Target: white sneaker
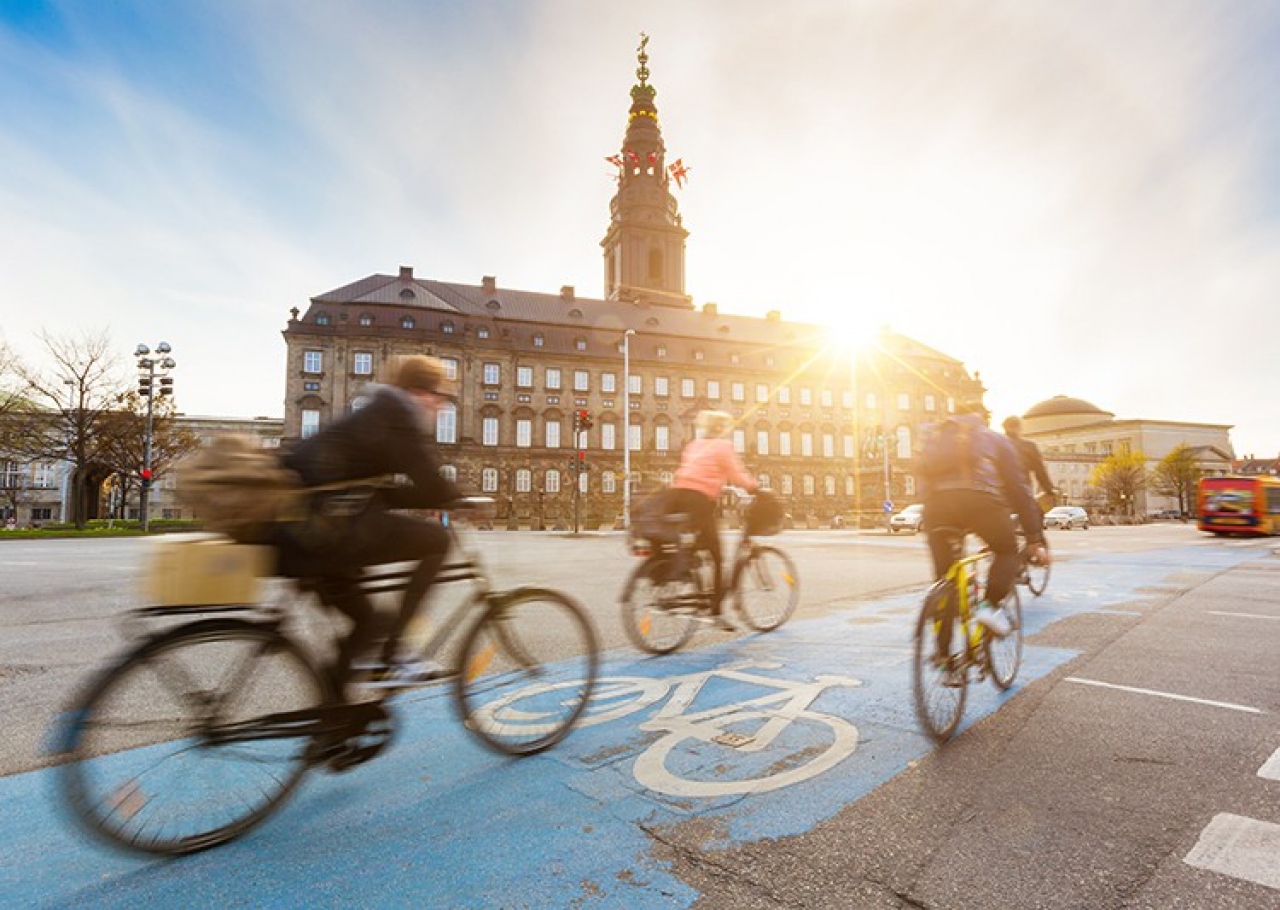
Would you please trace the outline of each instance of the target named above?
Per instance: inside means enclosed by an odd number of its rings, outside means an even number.
[[[984,599],[973,611],[973,620],[983,627],[988,633],[997,638],[1003,638],[1010,634],[1012,627],[1009,621],[1003,613]]]

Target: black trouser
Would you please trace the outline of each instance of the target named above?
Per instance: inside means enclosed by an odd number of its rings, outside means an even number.
[[[349,677],[354,659],[368,650],[379,637],[385,636],[383,659],[393,659],[398,640],[417,611],[445,558],[449,544],[449,534],[439,522],[372,509],[353,520],[341,543],[323,552],[311,552],[286,546],[281,550],[285,575],[315,578],[321,601],[349,618],[353,624],[346,638],[340,642],[330,675],[340,694]],[[411,574],[396,616],[388,628],[380,628],[374,607],[358,583],[363,566],[417,560],[417,565]]]
[[[713,581],[711,605],[713,614],[719,614],[723,592],[721,558],[721,545],[716,514],[716,502],[698,491],[674,487],[670,492],[669,508],[671,512],[682,512],[690,515],[690,524],[696,534],[696,547],[710,554],[713,570]]]
[[[970,531],[980,536],[994,555],[987,583],[987,600],[993,604],[1000,604],[1008,594],[1017,575],[1020,561],[1014,523],[1008,505],[998,495],[972,490],[940,490],[929,494],[925,500],[923,525],[928,537],[936,578],[943,578],[954,559],[953,540],[948,536],[936,533],[937,529],[948,528]]]

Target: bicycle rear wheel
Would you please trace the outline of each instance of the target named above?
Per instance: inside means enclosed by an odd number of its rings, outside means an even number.
[[[65,716],[60,750],[69,760],[58,768],[59,789],[74,817],[92,833],[122,848],[158,855],[181,855],[217,846],[244,833],[270,815],[292,791],[308,768],[309,733],[237,740],[217,736],[217,728],[274,713],[315,709],[328,694],[324,679],[299,647],[272,627],[249,622],[220,620],[183,626],[150,639],[92,681]]]
[[[679,577],[671,578],[677,556],[660,552],[648,558],[633,572],[624,587],[621,600],[623,626],[632,642],[640,649],[653,654],[670,653],[685,644],[695,632],[700,599],[695,581],[691,573],[674,573]]]
[[[467,634],[461,649],[461,670],[455,691],[456,703],[465,726],[491,748],[511,756],[537,753],[559,742],[570,731],[586,707],[595,682],[598,666],[598,641],[593,627],[578,603],[556,591],[541,589],[519,589],[496,598]]]
[[[794,562],[786,553],[776,547],[753,545],[748,556],[736,564],[732,587],[736,609],[745,622],[753,629],[766,632],[777,628],[789,619],[797,607],[800,593],[798,575]]]
[[[913,698],[916,714],[923,728],[935,740],[941,742],[953,735],[961,720],[967,697],[966,635],[957,617],[957,594],[953,585],[941,580],[934,584],[926,596],[916,623],[913,652]]]
[[[1023,650],[1023,635],[1020,596],[1015,584],[1000,606],[1000,610],[1010,623],[1011,632],[1003,638],[996,638],[990,635],[984,635],[984,647],[993,682],[1000,690],[1006,690],[1011,687],[1020,668]]]

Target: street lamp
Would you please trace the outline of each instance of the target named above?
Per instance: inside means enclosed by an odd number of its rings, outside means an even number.
[[[144,455],[141,475],[140,506],[140,521],[143,532],[149,531],[149,499],[152,476],[151,469],[155,395],[171,395],[173,379],[168,374],[176,365],[176,361],[170,356],[171,346],[162,340],[156,347],[154,358],[148,345],[138,344],[134,353],[139,371],[139,394],[147,398],[147,416],[144,443]]]
[[[630,370],[629,343],[630,339],[636,332],[632,329],[627,329],[623,335],[624,380],[623,402],[624,406],[623,438],[622,442],[624,454],[624,488],[623,529],[630,529],[630,513],[631,495],[629,434],[630,418]]]

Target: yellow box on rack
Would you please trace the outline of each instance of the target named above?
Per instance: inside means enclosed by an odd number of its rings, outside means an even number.
[[[272,547],[240,544],[220,535],[202,534],[182,534],[157,538],[149,562],[144,591],[150,603],[164,606],[256,603],[260,596],[260,579],[273,573],[275,557]]]

